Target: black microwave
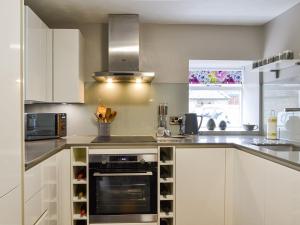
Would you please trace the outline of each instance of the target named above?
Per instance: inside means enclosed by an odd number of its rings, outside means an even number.
[[[27,113],[26,112],[24,121],[25,123],[25,139],[26,141],[35,140],[41,140],[58,138],[63,137],[67,135],[67,117],[66,113]]]

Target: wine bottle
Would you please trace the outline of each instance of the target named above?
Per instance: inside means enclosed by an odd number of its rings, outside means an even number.
[[[162,162],[166,162],[169,158],[170,160],[170,158],[166,152],[165,151],[161,151],[160,154],[160,159]]]
[[[162,212],[166,213],[168,215],[171,211],[171,207],[168,205],[165,205],[161,206],[161,208]]]
[[[160,194],[165,197],[169,194],[170,194],[170,191],[168,187],[166,186],[168,185],[162,184],[161,183]]]
[[[160,177],[164,179],[168,179],[166,178],[170,177],[169,171],[164,167],[161,167],[160,170]]]
[[[86,221],[81,220],[77,220],[79,221],[76,221],[76,225],[86,225]]]
[[[86,206],[84,205],[82,205],[80,209],[80,217],[82,217],[87,216]]]
[[[166,219],[161,219],[160,224],[161,225],[170,225],[169,221]]]
[[[85,171],[83,170],[81,170],[77,173],[76,178],[78,181],[82,180],[86,178],[85,175]]]

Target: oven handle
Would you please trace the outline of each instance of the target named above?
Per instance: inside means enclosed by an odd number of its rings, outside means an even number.
[[[138,173],[102,173],[96,172],[92,174],[94,175],[92,176],[97,177],[105,177],[120,176],[152,176],[153,174],[152,172]]]

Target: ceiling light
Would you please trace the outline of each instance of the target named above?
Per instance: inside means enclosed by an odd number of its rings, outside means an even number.
[[[112,83],[113,81],[113,79],[111,78],[107,78],[106,82],[108,83]]]
[[[136,78],[135,82],[138,84],[142,83],[142,79],[140,78]]]
[[[153,72],[143,72],[143,76],[148,77],[154,77],[155,75],[155,73]]]

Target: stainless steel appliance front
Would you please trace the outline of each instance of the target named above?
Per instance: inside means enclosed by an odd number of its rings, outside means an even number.
[[[67,114],[63,113],[27,113],[24,115],[25,139],[26,141],[37,140],[51,139],[56,138],[63,137],[67,135]]]
[[[103,223],[146,223],[157,222],[158,218],[157,213],[157,154],[129,154],[125,155],[89,155],[89,183],[89,213],[90,223],[96,224]]]

